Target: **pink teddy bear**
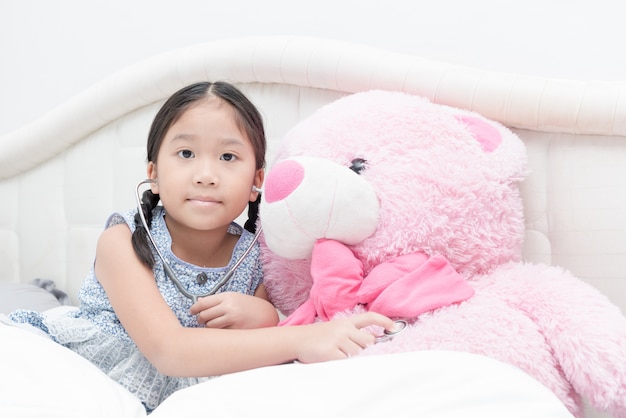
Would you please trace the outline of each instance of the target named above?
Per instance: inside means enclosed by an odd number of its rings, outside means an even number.
[[[583,396],[595,407],[619,418],[626,418],[626,316],[600,292],[559,267],[521,262],[524,223],[519,184],[527,174],[527,153],[521,140],[507,128],[471,112],[432,103],[423,98],[400,93],[373,91],[346,96],[318,110],[288,132],[266,177],[260,210],[266,288],[274,304],[287,316],[282,323],[303,324],[370,310],[407,321],[407,328],[389,341],[365,348],[364,355],[421,350],[458,350],[486,356],[515,365],[552,390],[575,416],[583,417]]]

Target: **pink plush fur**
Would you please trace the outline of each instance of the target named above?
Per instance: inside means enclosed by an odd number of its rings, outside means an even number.
[[[365,355],[425,349],[448,349],[482,354],[517,366],[551,389],[577,417],[583,414],[581,397],[587,398],[591,404],[620,418],[626,417],[626,319],[620,311],[595,289],[558,267],[524,263],[520,259],[524,230],[523,211],[518,186],[526,174],[526,151],[520,139],[505,127],[467,111],[433,104],[422,98],[399,93],[372,91],[346,97],[324,107],[292,129],[286,136],[273,164],[298,156],[316,157],[331,161],[342,167],[350,167],[355,159],[364,159],[364,168],[358,176],[372,186],[379,203],[377,224],[374,232],[349,248],[362,263],[365,276],[377,265],[398,256],[412,253],[441,254],[475,289],[474,296],[463,302],[442,307],[409,319],[410,328],[389,342],[372,346],[364,351]],[[342,202],[334,192],[322,190],[313,183],[302,182],[297,193],[285,196],[280,202],[262,202],[260,214],[266,237],[282,229],[287,232],[269,248],[262,239],[266,286],[272,300],[281,311],[288,315],[309,299],[311,259],[289,259],[275,255],[293,245],[291,238],[300,245],[331,236],[335,230],[323,208],[352,213],[360,211],[359,200]],[[317,222],[322,226],[319,234],[305,231]],[[358,305],[343,314],[365,310],[367,306]],[[264,188],[279,187],[269,182],[271,169]],[[345,170],[348,183],[353,171]]]

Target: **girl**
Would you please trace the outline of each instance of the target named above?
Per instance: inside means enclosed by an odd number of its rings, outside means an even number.
[[[150,412],[172,393],[212,376],[297,360],[307,363],[348,357],[374,341],[374,336],[360,329],[374,324],[392,331],[393,321],[377,314],[370,313],[330,322],[296,327],[277,327],[278,317],[276,310],[269,302],[263,285],[258,243],[252,241],[260,188],[264,178],[265,139],[262,120],[255,106],[234,86],[223,82],[200,82],[181,89],[168,99],[157,114],[150,129],[147,146],[147,173],[150,189],[143,193],[141,214],[134,210],[111,215],[98,241],[95,262],[79,293],[80,309],[56,318],[20,310],[11,315],[12,319],[37,325],[55,340],[90,360],[140,399]],[[244,260],[234,271],[234,275],[216,294],[198,299],[195,303],[181,294],[165,272],[168,267],[189,293],[201,294],[214,287],[240,257]],[[251,216],[245,229],[233,222],[248,205]],[[160,258],[143,226],[142,215],[166,264]],[[249,245],[253,249],[242,258]]]

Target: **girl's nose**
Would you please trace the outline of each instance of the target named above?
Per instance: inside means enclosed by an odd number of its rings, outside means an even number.
[[[301,183],[304,177],[304,167],[298,162],[291,160],[286,160],[275,165],[268,173],[265,180],[264,193],[266,202],[270,203],[282,200],[289,196]]]
[[[217,176],[216,175],[215,169],[210,162],[204,162],[198,161],[198,165],[195,169],[194,178],[194,182],[197,184],[204,184],[206,185],[215,184]]]

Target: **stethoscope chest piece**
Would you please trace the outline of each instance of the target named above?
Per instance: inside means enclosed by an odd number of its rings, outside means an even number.
[[[385,330],[383,335],[376,336],[375,341],[377,343],[389,341],[402,332],[408,327],[407,321],[403,320],[395,320],[395,330],[391,331]]]

